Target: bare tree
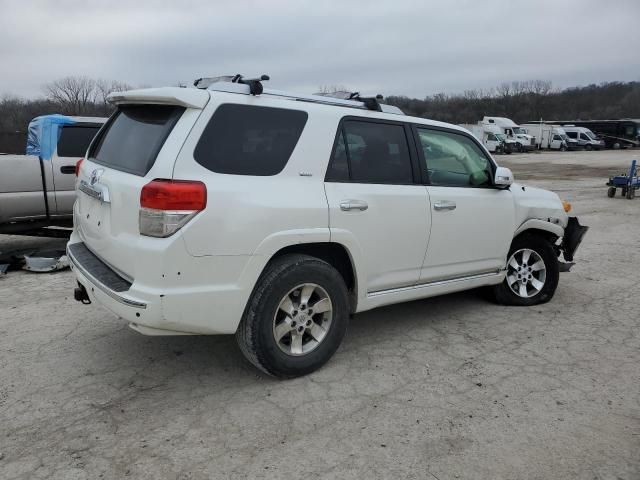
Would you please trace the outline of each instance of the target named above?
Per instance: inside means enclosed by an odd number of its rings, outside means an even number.
[[[108,80],[101,79],[96,82],[96,94],[95,103],[101,103],[103,107],[108,109],[109,107],[107,100],[108,95],[113,92],[130,90],[133,88],[128,84],[120,81]]]
[[[84,76],[69,76],[49,83],[44,86],[45,93],[48,99],[60,105],[63,110],[69,114],[76,115],[84,113],[92,107],[96,99],[96,81]]]

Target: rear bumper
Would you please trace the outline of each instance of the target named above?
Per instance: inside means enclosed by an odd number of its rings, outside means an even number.
[[[569,262],[573,261],[574,255],[589,227],[580,225],[577,217],[569,217],[567,226],[564,231],[563,239],[560,248],[562,250],[564,258]]]
[[[212,257],[192,257],[188,255],[179,259],[181,270],[172,282],[168,281],[169,274],[154,286],[138,280],[124,278],[85,247],[77,237],[72,236],[67,251],[71,268],[80,284],[84,287],[91,302],[98,304],[125,321],[136,331],[149,335],[220,334],[235,333],[253,285],[242,286],[241,279],[244,268],[250,258],[241,256],[220,258]],[[227,282],[218,281],[220,276],[226,276]],[[228,282],[234,276],[237,282]]]

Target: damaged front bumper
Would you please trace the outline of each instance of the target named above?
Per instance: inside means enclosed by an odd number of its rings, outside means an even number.
[[[571,262],[573,261],[574,255],[589,227],[581,225],[576,217],[569,217],[567,226],[565,227],[563,239],[560,248],[566,261]]]

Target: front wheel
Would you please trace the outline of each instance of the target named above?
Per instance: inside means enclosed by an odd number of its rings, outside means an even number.
[[[626,194],[626,198],[630,200],[634,198],[635,196],[635,189],[632,187],[628,187],[627,190]]]
[[[557,257],[550,242],[539,235],[524,234],[514,239],[508,254],[507,273],[504,281],[493,289],[494,295],[497,302],[505,305],[524,306],[529,306],[548,302],[553,297],[559,281],[559,269]]]
[[[255,366],[266,373],[277,377],[290,378],[307,374],[319,368],[328,361],[338,348],[345,334],[350,313],[347,289],[344,280],[335,268],[320,259],[304,255],[295,254],[284,256],[273,261],[259,279],[236,333],[236,339],[245,357]]]

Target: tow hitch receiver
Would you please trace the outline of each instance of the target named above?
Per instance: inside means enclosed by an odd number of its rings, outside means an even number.
[[[87,305],[92,303],[84,286],[78,282],[78,286],[74,290],[74,298],[75,300]]]

